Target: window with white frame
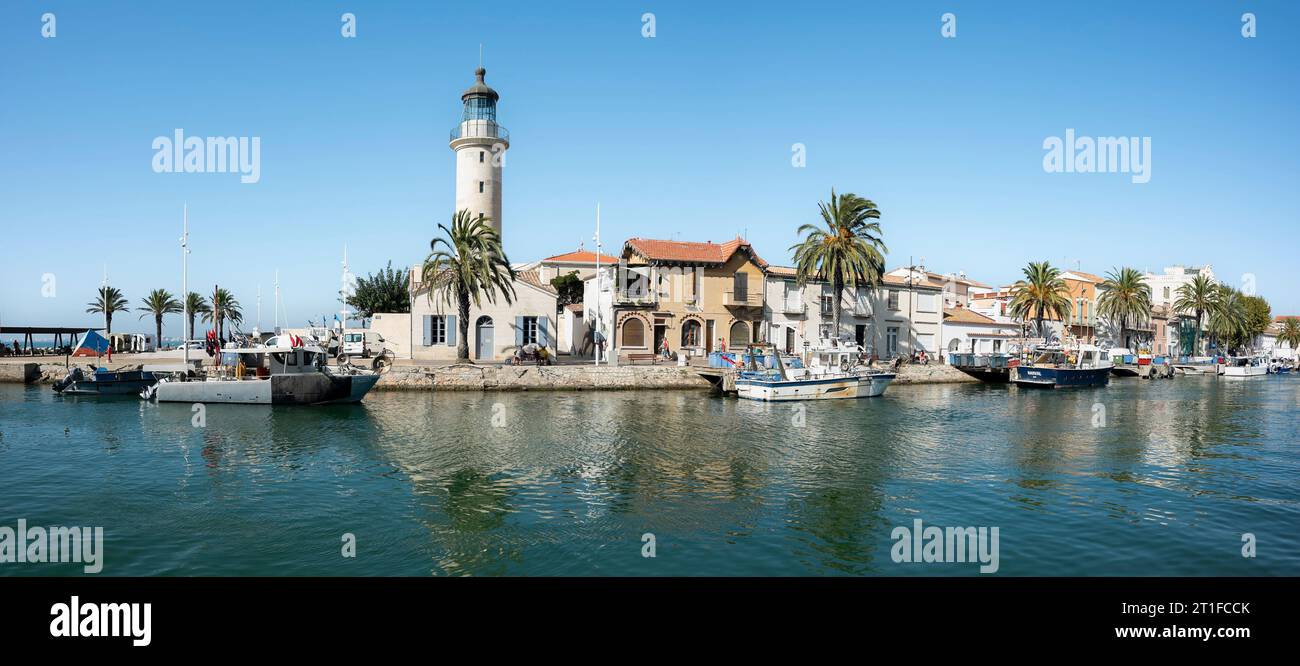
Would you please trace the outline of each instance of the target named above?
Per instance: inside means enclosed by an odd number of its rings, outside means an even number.
[[[535,344],[539,343],[538,330],[538,317],[534,316],[526,316],[522,318],[523,320],[523,344]]]

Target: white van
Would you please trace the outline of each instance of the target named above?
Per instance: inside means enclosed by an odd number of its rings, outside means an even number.
[[[349,357],[356,357],[367,358],[377,355],[381,355],[385,350],[385,339],[375,331],[355,331],[345,331],[343,335],[343,342],[342,355]]]

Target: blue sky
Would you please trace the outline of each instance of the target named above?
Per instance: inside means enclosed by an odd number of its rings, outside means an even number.
[[[786,264],[798,224],[816,221],[816,204],[834,188],[870,197],[881,208],[891,267],[924,257],[927,267],[1002,285],[1015,279],[1025,262],[1041,259],[1099,274],[1122,264],[1157,271],[1166,264],[1211,264],[1229,282],[1248,272],[1277,314],[1300,312],[1291,240],[1300,231],[1297,46],[1300,4],[1285,2],[989,2],[715,3],[662,1],[567,3],[297,2],[119,3],[10,0],[0,7],[0,216],[3,221],[0,320],[9,325],[89,325],[98,319],[83,312],[108,265],[110,280],[136,304],[152,287],[180,292],[179,237],[182,203],[190,205],[192,290],[230,287],[253,320],[257,288],[263,286],[263,326],[271,325],[271,284],[277,267],[291,325],[335,311],[343,243],[355,273],[420,261],[436,228],[453,213],[454,161],[446,141],[484,44],[488,82],[501,93],[500,120],[513,134],[503,183],[506,250],[513,261],[535,260],[591,241],[595,201],[601,201],[606,245],[634,236],[722,241],[744,233],[767,260]],[[1135,185],[1128,174],[1056,174],[1043,171],[1043,140],[1071,128],[1079,135],[1151,137],[1151,182]],[[154,173],[152,141],[179,128],[192,135],[261,137],[261,181],[243,185],[236,174]],[[1241,37],[1241,13],[1256,13],[1258,37]],[[342,39],[340,14],[357,15],[357,38]],[[116,330],[153,330],[130,314],[115,321]],[[943,12],[957,15],[957,37],[940,36]],[[43,12],[55,13],[57,37],[41,38]],[[790,165],[794,143],[807,146],[806,168]],[[642,38],[642,13],[654,12],[656,37]],[[46,273],[57,279],[54,298],[41,296]]]

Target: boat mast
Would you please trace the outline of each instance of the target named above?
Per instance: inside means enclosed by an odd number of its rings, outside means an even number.
[[[183,361],[188,368],[189,362],[188,335],[185,328],[189,322],[187,272],[187,257],[189,253],[188,244],[188,229],[187,204],[183,204],[183,234],[181,238],[182,260],[182,299],[183,308],[182,335]],[[157,342],[161,345],[161,340]]]

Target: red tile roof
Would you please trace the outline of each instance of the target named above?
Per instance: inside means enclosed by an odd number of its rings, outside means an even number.
[[[594,265],[597,259],[596,254],[590,251],[580,250],[546,258],[542,260],[542,263],[563,263],[586,264]],[[617,257],[611,255],[607,253],[601,253],[600,258],[600,264],[610,264],[617,263]]]
[[[995,320],[981,314],[965,308],[944,308],[945,321],[950,321],[954,323],[987,324],[996,324]]]
[[[761,268],[767,270],[768,264],[759,257],[748,242],[739,238],[720,244],[635,238],[631,238],[626,242],[625,249],[634,252],[649,261],[706,264],[722,264],[729,260],[736,251],[745,250]]]

